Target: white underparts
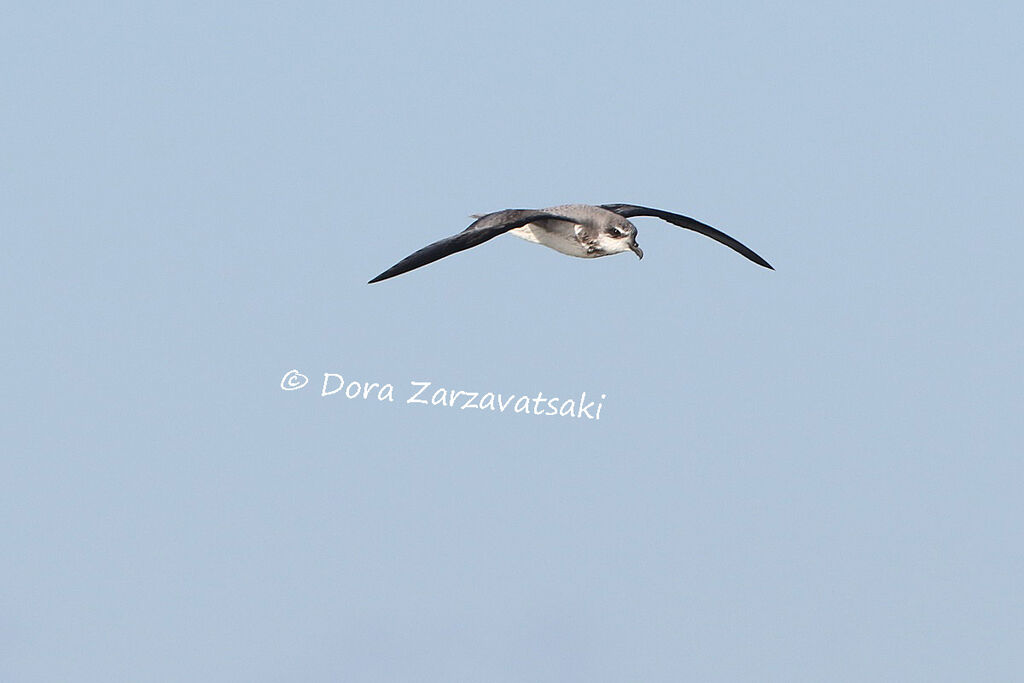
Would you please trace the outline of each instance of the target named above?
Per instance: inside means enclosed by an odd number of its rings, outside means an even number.
[[[586,258],[595,256],[595,254],[588,253],[586,248],[577,237],[580,226],[572,225],[565,221],[556,221],[550,227],[533,223],[508,231],[513,235],[527,241],[543,245],[567,255]]]

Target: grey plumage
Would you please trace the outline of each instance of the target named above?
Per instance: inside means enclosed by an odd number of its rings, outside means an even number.
[[[567,255],[585,258],[595,258],[630,250],[642,259],[643,253],[636,241],[636,227],[627,219],[639,216],[656,217],[678,226],[698,232],[728,246],[759,265],[772,269],[770,264],[740,242],[710,226],[688,217],[656,209],[627,204],[607,204],[598,206],[571,204],[541,210],[517,209],[503,210],[481,216],[460,233],[433,243],[415,252],[371,280],[372,283],[394,277],[452,254],[475,246],[507,232],[526,240],[547,246]]]

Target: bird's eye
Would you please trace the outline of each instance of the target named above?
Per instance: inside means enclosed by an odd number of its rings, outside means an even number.
[[[612,227],[610,231],[612,236],[620,238],[626,235],[620,228]]]

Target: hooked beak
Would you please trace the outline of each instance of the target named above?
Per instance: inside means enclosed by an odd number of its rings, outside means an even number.
[[[638,260],[643,258],[643,251],[635,241],[632,241],[628,247],[638,256]]]

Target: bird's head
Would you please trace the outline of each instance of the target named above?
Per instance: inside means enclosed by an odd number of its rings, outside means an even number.
[[[643,252],[636,241],[637,229],[629,220],[615,215],[615,219],[611,221],[601,229],[597,237],[598,244],[605,253],[612,254],[627,251],[632,251],[642,260]]]

